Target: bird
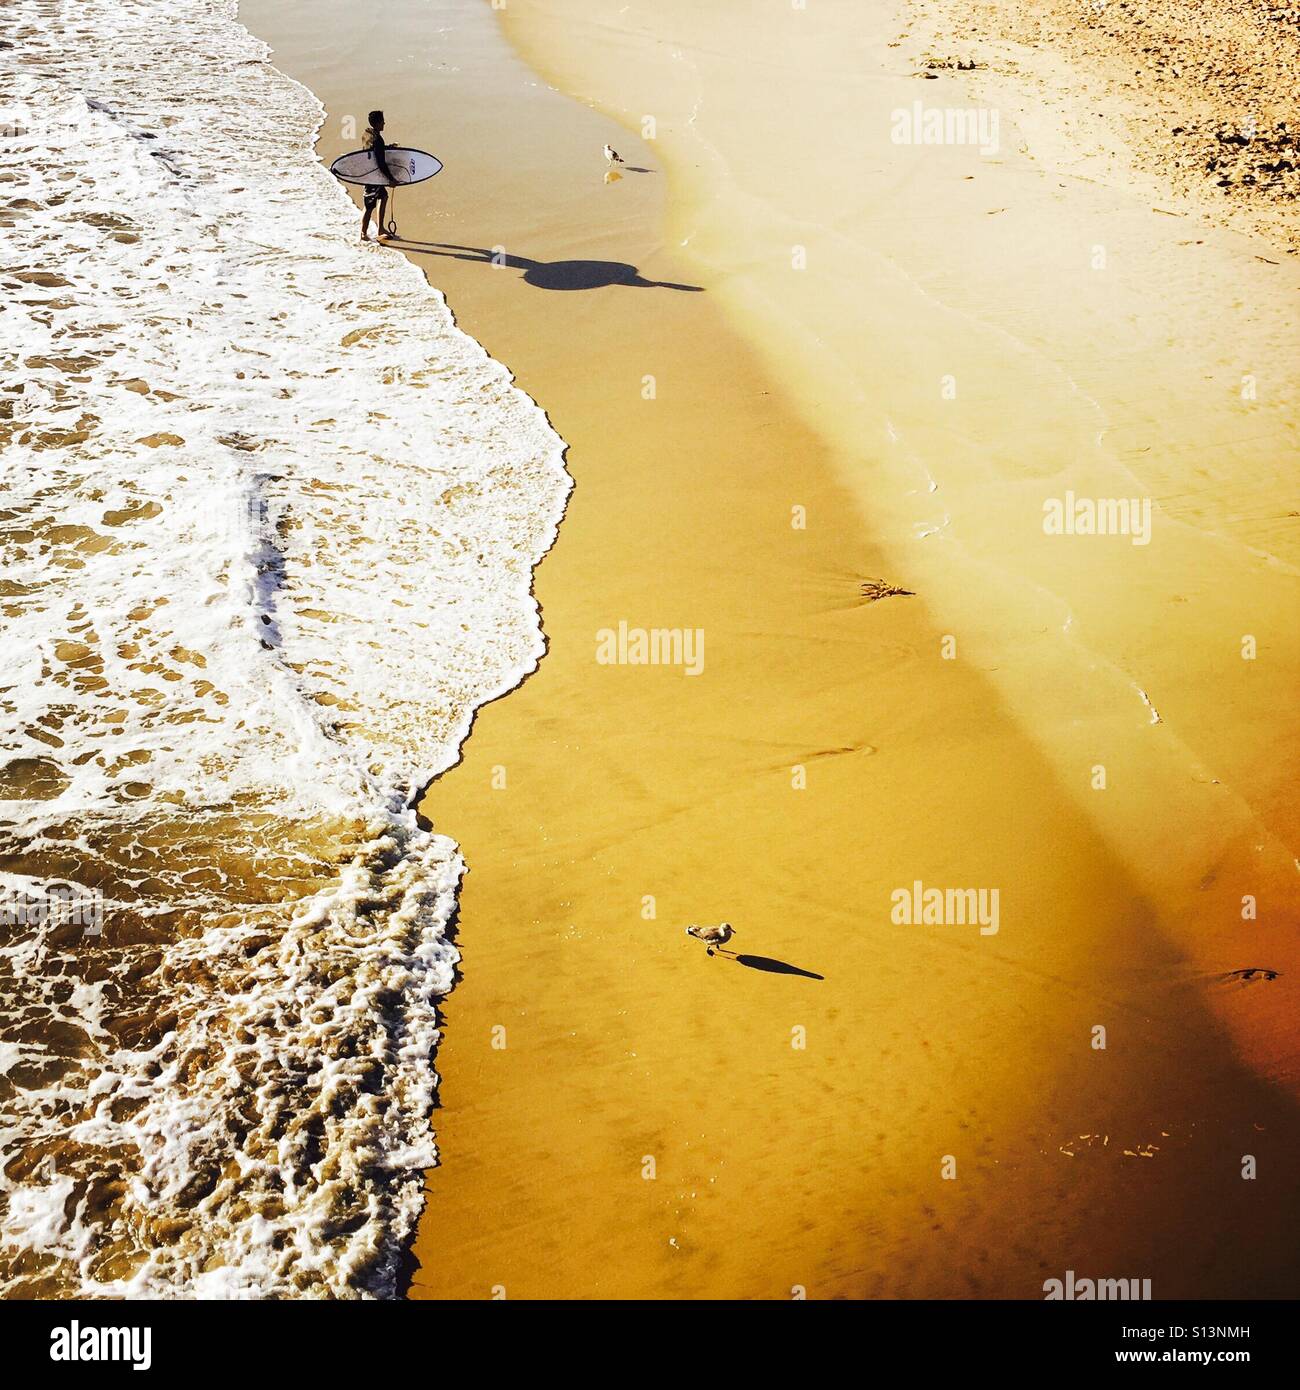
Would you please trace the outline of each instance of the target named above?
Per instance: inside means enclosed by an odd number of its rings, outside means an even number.
[[[606,142],[603,150],[604,156],[609,163],[613,164],[621,164],[625,162],[621,156]]]
[[[720,950],[735,934],[731,924],[724,922],[715,926],[688,925],[684,930],[687,934],[706,943],[708,956],[713,956],[716,950]]]

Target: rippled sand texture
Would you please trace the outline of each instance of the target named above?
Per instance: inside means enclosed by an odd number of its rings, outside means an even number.
[[[432,1162],[434,999],[451,985],[457,952],[444,935],[461,866],[453,844],[417,823],[411,797],[454,757],[475,706],[516,684],[543,649],[530,571],[553,537],[568,487],[558,438],[504,369],[455,328],[444,302],[405,261],[359,245],[352,207],[310,152],[320,104],[271,66],[225,0],[14,0],[6,6],[0,81],[5,160],[0,187],[0,360],[4,653],[0,692],[1,884],[14,900],[57,878],[104,895],[103,937],[52,922],[0,927],[0,1273],[8,1293],[383,1294],[393,1290],[399,1251],[421,1205],[421,1170]]]
[[[974,104],[965,72],[927,79],[901,13],[857,0],[780,4],[532,0],[499,16],[535,70],[594,118],[588,142],[554,142],[553,166],[589,180],[565,220],[548,165],[523,205],[436,199],[420,240],[520,247],[540,261],[589,256],[594,227],[648,280],[700,284],[701,295],[627,289],[559,295],[454,261],[434,272],[467,325],[516,369],[569,442],[577,487],[560,543],[538,573],[551,649],[536,678],[481,718],[462,765],[435,784],[425,805],[456,834],[470,865],[459,905],[465,976],[448,1003],[438,1169],[417,1239],[414,1294],[430,1297],[1037,1297],[1064,1270],[1150,1275],[1157,1298],[1293,1294],[1298,1256],[1294,741],[1298,537],[1294,525],[1296,269],[1264,246],[1159,213],[1131,187],[1098,185],[1058,166],[1007,100],[999,152],[891,144],[891,112],[919,97],[945,108]],[[890,893],[915,881],[1001,888],[1000,934],[890,921]],[[620,621],[704,628],[704,673],[596,663],[594,634]],[[1042,505],[1066,492],[1151,499],[1152,542],[1046,535]],[[728,919],[750,964],[707,958],[681,926]],[[405,109],[445,141],[427,72],[402,73]],[[657,184],[668,194],[667,222],[622,226],[631,195]],[[331,108],[354,109],[383,66],[368,53]],[[514,150],[512,111],[487,102],[497,123],[482,148]],[[602,186],[606,138],[630,168]]]

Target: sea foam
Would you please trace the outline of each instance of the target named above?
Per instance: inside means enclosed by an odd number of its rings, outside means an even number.
[[[570,484],[560,441],[540,410],[453,320],[442,298],[400,254],[358,244],[356,210],[312,153],[323,108],[237,22],[233,0],[9,0],[0,63],[0,532],[4,662],[0,682],[0,889],[14,902],[58,878],[100,897],[102,936],[54,918],[0,926],[0,1281],[10,1295],[391,1296],[422,1199],[422,1171],[431,1164],[437,998],[452,985],[457,952],[446,936],[462,866],[453,842],[420,823],[412,807],[423,785],[454,762],[476,707],[518,684],[544,650],[531,571],[554,538]]]

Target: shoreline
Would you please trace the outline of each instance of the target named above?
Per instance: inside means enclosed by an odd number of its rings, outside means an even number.
[[[1,213],[11,257],[0,431],[13,453],[5,505],[7,668],[0,1099],[15,1152],[0,1172],[1,1280],[19,1297],[1036,1298],[1076,1268],[1136,1278],[1157,1298],[1291,1297],[1300,1268],[1300,943],[1296,905],[1300,554],[1294,497],[1300,265],[1240,226],[1283,228],[1297,187],[1279,74],[1300,75],[1279,10],[1169,4],[955,8],[948,0],[818,0],[816,6],[484,0],[168,0],[163,4],[11,0],[21,52],[0,93],[13,168]],[[395,195],[402,239],[369,247],[326,167],[381,105],[394,143],[428,146],[446,163],[438,179]],[[1222,173],[1227,226],[1190,214]]]
[[[422,809],[466,858],[457,929],[464,977],[444,1003],[437,1168],[414,1249],[413,1297],[741,1297],[1032,1296],[1045,1269],[1150,1270],[1160,1297],[1286,1290],[1295,1272],[1285,1160],[1297,1131],[1293,1104],[1239,1061],[1295,1082],[1274,985],[1224,992],[1213,975],[1240,963],[1230,931],[1188,937],[1192,912],[1224,920],[1260,813],[1197,779],[1195,694],[1173,678],[1177,631],[1140,685],[1110,559],[1064,560],[1017,537],[1011,558],[988,553],[988,519],[1043,490],[984,461],[1000,401],[963,338],[1007,340],[998,303],[962,303],[998,246],[973,238],[965,274],[917,274],[916,260],[946,265],[944,246],[913,222],[868,217],[874,244],[849,242],[815,182],[796,190],[812,275],[807,299],[765,268],[792,245],[779,209],[769,207],[703,94],[751,110],[741,78],[663,57],[623,25],[546,27],[563,5],[506,12],[507,29],[545,75],[590,103],[615,76],[636,111],[659,108],[661,140],[638,165],[667,171],[603,186],[585,164],[612,123],[574,101],[537,95],[485,36],[473,41],[480,90],[495,93],[447,171],[489,167],[516,130],[550,151],[550,174],[512,167],[509,190],[438,185],[438,200],[402,217],[463,327],[511,369],[567,441],[575,488],[560,538],[535,575],[551,648],[536,675],[479,713],[458,766],[433,784]],[[1064,414],[1026,410],[1006,455],[1096,436],[1099,386],[1082,402],[1062,388],[1072,368],[1021,323],[1009,366]],[[894,882],[1010,884],[999,935],[898,931],[887,919]],[[621,622],[706,631],[704,673],[599,665],[594,635]],[[915,367],[927,329],[977,385],[974,408],[942,427],[891,359]],[[1208,544],[1231,595],[1275,614],[1279,601],[1244,554],[1255,533]],[[600,279],[579,294],[552,291],[528,265],[637,266],[640,282],[701,285],[696,295]],[[837,94],[859,53],[804,34],[788,65]],[[751,966],[696,959],[681,923],[733,919]],[[893,408],[882,418],[859,371],[850,323],[873,322],[891,349],[870,354]],[[1118,782],[1103,817],[1073,783],[1101,737]],[[1246,1141],[1269,1153],[1264,1182],[1246,1191],[1221,1162]],[[672,6],[681,52],[716,54],[710,23]],[[1109,456],[1051,478],[1086,493],[1116,476]],[[1247,768],[1268,763],[1247,732],[1215,755]],[[529,255],[496,272],[477,248],[513,244],[517,228]],[[1110,401],[1102,433],[1138,432],[1141,412]],[[419,75],[387,77],[386,109],[425,92]],[[1101,1059],[1082,1040],[1101,1017],[1116,1031],[1116,1050]],[[723,48],[771,73],[743,23]],[[1096,694],[1080,678],[1104,647],[1116,652]],[[1114,309],[1110,300],[1071,326],[1080,345]],[[1141,572],[1130,606],[1165,613]],[[935,652],[955,629],[964,659],[939,666]],[[869,601],[859,587],[874,580],[914,592]],[[1060,625],[1089,629],[1087,644],[1051,645]],[[1206,517],[1183,509],[1173,554]],[[1285,891],[1281,866],[1252,869],[1271,893]],[[354,60],[337,93],[358,92],[367,74]],[[1085,599],[1100,575],[1114,620]],[[1008,306],[1025,313],[1050,264]],[[941,1181],[942,1155],[955,1153],[964,1181]],[[1270,960],[1285,939],[1268,924]]]
[[[569,482],[543,417],[469,335],[454,329],[444,298],[408,266],[355,245],[350,205],[314,155],[321,103],[275,65],[226,0],[126,7],[99,0],[75,6],[19,0],[10,8],[25,51],[4,84],[4,138],[17,159],[3,210],[14,292],[4,304],[7,375],[0,424],[15,465],[6,477],[5,888],[3,1107],[15,1154],[0,1175],[5,1290],[32,1297],[389,1296],[435,1152],[430,1134],[437,997],[450,985],[455,951],[445,938],[459,862],[452,842],[421,827],[407,800],[423,769],[446,765],[469,710],[528,668],[540,648],[530,572]]]

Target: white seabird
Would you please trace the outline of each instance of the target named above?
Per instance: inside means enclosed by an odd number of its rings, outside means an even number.
[[[716,950],[720,950],[736,934],[731,924],[725,922],[714,926],[689,925],[685,929],[686,933],[706,943],[708,955],[713,956]]]
[[[617,163],[620,164],[625,162],[621,156],[607,142],[603,150],[604,156],[609,163],[613,164]]]

